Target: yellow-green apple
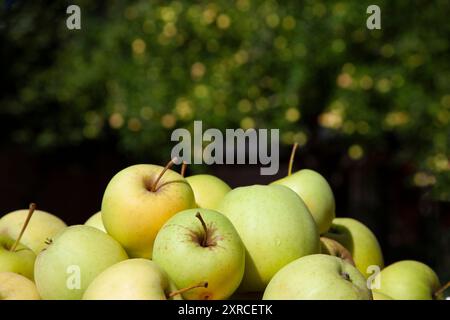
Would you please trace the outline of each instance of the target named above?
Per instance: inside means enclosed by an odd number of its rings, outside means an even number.
[[[288,187],[297,193],[302,199],[308,208],[314,219],[318,227],[319,235],[327,232],[335,216],[335,200],[331,188],[325,178],[317,172],[309,169],[303,169],[274,182],[271,184],[282,185]]]
[[[153,243],[157,233],[165,222],[176,213],[183,210],[195,207],[195,201],[192,189],[185,179],[178,173],[169,169],[172,160],[165,168],[155,165],[147,165],[143,164],[131,166],[117,173],[108,184],[103,197],[101,210],[103,223],[108,233],[121,243],[131,257],[152,258]]]
[[[103,224],[102,218],[101,211],[93,215],[84,223],[85,225],[94,227],[106,233],[106,231]]]
[[[37,256],[43,248],[47,247],[46,243],[47,239],[51,239],[55,234],[66,227],[66,224],[59,218],[45,211],[35,210],[26,230],[21,239],[21,243],[33,250]],[[8,236],[16,240],[19,235],[22,227],[27,217],[29,210],[25,209],[26,210],[18,210],[7,214],[0,219],[0,234]]]
[[[165,270],[178,288],[183,288],[195,283],[208,282],[208,287],[187,291],[182,297],[191,300],[204,300],[209,299],[220,300],[227,299],[238,287],[243,277],[245,266],[245,250],[241,240],[236,230],[228,218],[216,210],[200,209],[188,209],[177,214],[168,220],[159,232],[155,240],[153,251],[153,260]]]
[[[10,272],[0,272],[0,300],[39,300],[40,298],[35,285],[32,281],[25,277],[19,274]]]
[[[379,292],[372,290],[373,300],[393,300],[392,298],[380,292]]]
[[[374,270],[372,266],[376,266],[381,270],[384,266],[383,257],[381,249],[377,239],[370,229],[360,222],[351,218],[335,218],[329,231],[324,236],[335,240],[344,246],[351,254],[358,270],[367,278],[371,275]]]
[[[231,189],[224,181],[212,175],[202,174],[188,177],[186,179],[192,188],[194,193],[196,203],[198,207],[203,208],[212,209],[216,209],[219,203],[223,198]]]
[[[14,250],[13,250],[16,240],[6,236],[0,236],[0,272],[11,272],[19,274],[24,276],[29,279],[33,280],[33,273],[34,265],[36,257],[35,253],[27,247],[21,244],[17,244]]]
[[[289,188],[279,185],[266,186],[256,185],[252,186],[235,188],[227,194],[219,205],[218,210],[229,218],[236,229],[246,249],[246,265],[243,279],[238,290],[242,292],[256,292],[263,291],[275,273],[288,263],[302,256],[317,253],[320,249],[317,228],[309,211],[300,197]]]
[[[383,269],[379,275],[380,286],[372,290],[386,295],[396,300],[425,300],[438,299],[442,298],[439,294],[440,282],[438,277],[436,274],[430,267],[423,263],[411,260],[403,260],[390,265]]]
[[[178,299],[182,298],[180,294],[171,294],[177,292],[177,288],[167,275],[165,271],[154,262],[148,259],[136,258],[120,262],[111,266],[98,275],[91,283],[83,295],[83,300],[155,300]]]
[[[371,290],[367,288],[366,280],[362,274],[353,266],[340,258],[328,255],[320,254],[315,254],[300,258],[290,263],[276,273],[268,285],[264,293],[263,300],[372,300]]]
[[[73,300],[80,299],[92,280],[99,274],[107,268],[112,265],[128,258],[125,251],[116,240],[107,234],[93,227],[81,225],[66,227],[59,233],[55,237],[50,245],[37,256],[35,264],[35,282],[39,293],[42,299],[55,300]]]
[[[32,280],[34,279],[34,264],[36,257],[35,253],[29,248],[20,243],[28,226],[32,216],[35,211],[36,207],[35,203],[31,203],[28,210],[27,215],[23,223],[16,239],[14,239],[6,235],[0,235],[0,272],[13,272],[24,276]]]

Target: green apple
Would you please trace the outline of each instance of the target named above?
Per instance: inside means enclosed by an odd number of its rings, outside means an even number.
[[[268,285],[264,293],[263,300],[372,300],[371,291],[367,288],[366,279],[357,269],[347,262],[337,257],[321,254],[316,254],[303,257],[296,260],[287,265],[278,272],[272,279]]]
[[[373,299],[374,300],[393,300],[392,298],[380,292],[374,291],[372,291]]]
[[[105,227],[104,227],[102,219],[101,211],[100,211],[90,217],[84,224],[85,225],[89,226],[94,227],[106,233]]]
[[[239,291],[244,292],[256,292],[263,291],[275,273],[291,261],[303,256],[320,252],[319,239],[317,228],[311,215],[301,198],[289,188],[278,185],[269,186],[255,185],[254,186],[240,187],[229,192],[219,205],[218,210],[230,219],[243,242],[246,249],[246,265],[243,279]]]
[[[344,246],[351,254],[358,270],[367,278],[372,274],[373,270],[369,266],[376,266],[382,269],[384,265],[382,252],[377,239],[370,229],[360,222],[351,218],[335,218],[329,231],[324,236],[335,240]]]
[[[218,205],[223,198],[231,189],[228,184],[213,175],[201,174],[188,177],[186,179],[192,188],[194,193],[196,203],[199,208],[216,209]]]
[[[109,266],[128,258],[125,251],[116,240],[107,234],[93,227],[81,225],[66,227],[59,233],[55,237],[51,244],[43,251],[38,256],[35,263],[35,280],[38,291],[42,299],[55,300],[75,300],[81,298],[85,290],[94,278]]]
[[[403,260],[390,265],[383,269],[379,275],[380,287],[372,290],[386,295],[396,300],[429,300],[441,297],[435,295],[441,286],[437,275],[430,267],[420,262],[411,260]]]
[[[207,209],[189,209],[175,215],[166,222],[156,237],[153,250],[153,260],[165,270],[178,288],[183,288],[195,283],[207,281],[209,287],[200,289],[187,291],[182,297],[191,300],[204,300],[209,299],[220,300],[227,299],[238,287],[243,277],[245,266],[245,249],[236,230],[228,218],[216,211]]]
[[[0,272],[0,300],[40,300],[40,297],[38,293],[35,285],[32,281],[25,277],[19,274],[10,272]]]
[[[302,199],[308,208],[314,219],[318,227],[319,235],[327,232],[335,216],[335,200],[331,188],[325,178],[317,172],[309,169],[304,169],[273,182],[271,184],[283,185],[295,191]]]
[[[0,235],[0,272],[11,272],[19,274],[24,276],[29,279],[33,280],[33,273],[34,265],[36,257],[35,253],[27,247],[19,243],[13,251],[12,248],[17,241],[9,237]]]
[[[104,226],[108,233],[121,243],[131,257],[151,258],[154,239],[164,223],[174,214],[183,210],[195,207],[195,201],[192,189],[184,178],[176,172],[169,169],[169,165],[164,168],[160,166],[140,164],[128,167],[115,175],[109,183],[103,196],[101,212]]]
[[[28,225],[26,231],[21,239],[21,243],[33,250],[36,255],[46,247],[47,239],[51,239],[58,232],[66,227],[66,224],[59,218],[47,212],[38,210],[34,210],[33,216]],[[19,235],[22,227],[27,217],[29,210],[25,209],[26,210],[18,210],[7,214],[0,219],[0,235],[6,235],[16,240]]]
[[[176,292],[177,288],[167,275],[165,271],[154,262],[147,259],[137,258],[123,261],[111,266],[98,275],[91,283],[83,295],[83,300],[154,300],[181,299],[180,294],[170,297],[171,292]]]

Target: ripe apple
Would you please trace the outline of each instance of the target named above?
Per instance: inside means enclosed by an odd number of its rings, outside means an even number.
[[[335,216],[335,200],[331,188],[325,178],[317,172],[309,169],[304,169],[271,183],[288,187],[297,193],[302,199],[308,208],[314,219],[318,227],[319,235],[327,232]]]
[[[35,280],[38,291],[42,299],[54,300],[56,299],[69,300],[80,299],[91,281],[99,274],[108,267],[116,263],[128,258],[125,251],[116,240],[107,234],[93,227],[81,225],[76,225],[65,228],[55,236],[55,238],[48,248],[41,252],[38,256],[35,263]]]
[[[103,197],[101,212],[104,226],[108,233],[118,241],[119,241],[131,257],[151,258],[154,239],[159,230],[166,221],[177,212],[195,207],[195,201],[192,189],[182,176],[169,168],[173,160],[164,168],[159,166],[142,164],[131,166],[117,173],[108,184]]]
[[[382,252],[377,239],[370,229],[360,222],[351,218],[335,218],[329,231],[324,236],[335,240],[344,246],[351,254],[358,270],[367,278],[374,272],[368,266],[378,266],[381,270],[384,265]]]
[[[45,211],[35,210],[33,216],[28,225],[26,231],[21,239],[21,243],[33,250],[36,255],[45,248],[47,239],[51,239],[57,233],[66,227],[66,224],[59,218]],[[22,227],[27,217],[29,210],[25,209],[26,210],[18,210],[7,214],[0,219],[0,235],[6,235],[16,240],[19,235]]]
[[[194,193],[196,203],[199,208],[216,209],[218,205],[223,198],[231,189],[225,182],[218,178],[212,175],[201,174],[188,177],[186,179],[192,188]]]
[[[25,277],[19,274],[10,272],[0,272],[0,300],[40,300],[40,297],[38,293],[35,285],[32,281]]]
[[[170,296],[172,292],[176,292],[177,288],[167,275],[165,271],[154,262],[147,259],[137,258],[123,261],[111,266],[98,275],[91,283],[83,295],[83,300],[153,300],[182,299],[180,294]]]
[[[11,272],[19,274],[24,276],[29,279],[33,280],[33,273],[34,265],[36,257],[35,253],[31,249],[19,243],[13,251],[12,248],[15,244],[16,240],[6,236],[0,236],[0,272]]]
[[[20,243],[28,226],[32,216],[35,211],[36,207],[35,203],[31,203],[28,210],[27,215],[23,223],[16,239],[12,239],[11,237],[4,235],[0,235],[0,272],[12,272],[20,274],[32,280],[34,277],[34,264],[36,257],[35,253],[30,249]]]
[[[441,298],[438,293],[440,287],[440,283],[437,275],[430,267],[420,262],[411,260],[403,260],[390,265],[383,269],[379,275],[380,284],[380,288],[374,289],[373,290],[391,297],[396,300],[426,300],[439,299]]]
[[[182,297],[191,300],[205,300],[209,299],[220,300],[227,299],[238,287],[243,277],[245,266],[245,249],[236,230],[228,218],[216,211],[207,209],[190,209],[178,213],[167,221],[159,232],[155,240],[153,251],[153,260],[165,270],[178,288],[183,288],[195,283],[208,281],[208,288],[187,291]]]
[[[290,263],[280,270],[272,279],[268,285],[264,293],[263,300],[372,300],[371,292],[367,287],[365,278],[355,267],[343,260],[337,257],[321,254],[315,254],[300,258]]]
[[[102,218],[101,211],[100,211],[90,217],[84,224],[85,225],[89,226],[94,227],[106,233],[106,231],[103,224]]]
[[[279,185],[266,186],[254,185],[255,186],[240,187],[232,190],[226,195],[219,206],[218,210],[230,219],[243,242],[246,249],[246,265],[243,279],[239,291],[244,292],[254,292],[263,291],[275,273],[288,263],[302,256],[319,252],[319,240],[317,228],[311,215],[300,197],[289,188]]]

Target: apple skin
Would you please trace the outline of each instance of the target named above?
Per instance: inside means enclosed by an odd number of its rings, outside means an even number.
[[[42,251],[38,256],[35,263],[35,282],[41,297],[46,300],[76,300],[81,298],[85,290],[94,278],[109,266],[128,258],[127,254],[117,241],[103,232],[93,227],[81,225],[77,225],[68,227],[60,232],[46,250]],[[68,288],[67,284],[69,280],[78,275],[69,267],[79,267],[80,284],[80,288]]]
[[[219,206],[218,210],[229,218],[235,227],[246,249],[246,265],[243,279],[239,288],[238,292],[262,292],[275,273],[291,261],[306,255],[318,253],[320,249],[317,227],[306,206],[298,195],[287,187],[279,185],[266,186],[260,185],[241,187],[234,189],[227,194]]]
[[[372,289],[373,300],[395,300],[390,297],[380,292],[374,291]]]
[[[122,261],[109,267],[97,276],[91,283],[83,295],[83,300],[166,300],[169,293],[178,289],[169,278],[163,269],[154,262],[148,259],[136,258]],[[176,295],[172,300],[177,300],[181,299],[180,295]]]
[[[372,290],[384,294],[396,300],[431,300],[435,297],[433,295],[440,287],[439,279],[435,272],[427,265],[417,261],[409,260],[404,260],[392,264],[383,269],[379,275],[380,277],[380,288]]]
[[[197,288],[184,293],[183,298],[190,300],[220,300],[227,299],[238,287],[243,277],[245,266],[245,248],[236,230],[228,218],[219,212],[207,209],[188,209],[177,214],[167,221],[158,234],[156,238],[153,250],[153,260],[165,270],[178,288],[184,288],[202,282],[208,282],[208,288]],[[201,246],[201,241],[205,235],[201,222],[196,216],[199,212],[208,228],[208,237],[211,241],[211,245],[206,247]]]
[[[382,269],[384,266],[382,251],[377,239],[370,229],[360,222],[351,218],[335,218],[329,232],[324,235],[324,236],[335,240],[344,246],[351,254],[358,270],[367,278],[372,275],[372,271],[368,270],[368,266],[375,265]]]
[[[320,254],[314,254],[297,259],[284,267],[274,276],[268,285],[264,293],[263,300],[372,300],[371,292],[367,287],[366,280],[362,274],[352,265],[337,257]]]
[[[14,273],[10,272],[0,272],[0,300],[40,300],[40,297],[37,291],[35,284],[29,279],[19,274]]]
[[[107,233],[105,228],[103,224],[102,218],[101,211],[100,211],[90,217],[84,224],[85,225],[89,226],[94,227],[106,233]]]
[[[160,166],[140,164],[128,167],[116,174],[108,184],[103,197],[101,210],[103,223],[107,233],[119,241],[128,253],[130,257],[151,258],[154,239],[159,230],[166,221],[177,212],[195,207],[195,201],[192,189],[183,177],[174,171],[167,170],[158,184],[159,188],[157,192],[150,191],[152,185],[164,168]]]
[[[47,248],[46,240],[53,238],[54,235],[66,227],[66,224],[59,218],[47,212],[39,210],[35,210],[23,235],[20,242],[34,251],[37,256],[46,246]],[[0,235],[6,235],[14,239],[18,237],[29,212],[29,209],[24,209],[11,212],[7,214],[0,219]]]
[[[319,235],[327,232],[335,216],[335,201],[332,189],[324,177],[315,171],[307,169],[303,169],[283,178],[273,182],[271,184],[283,185],[295,191],[302,199],[308,208],[314,219],[318,227]]]
[[[0,235],[0,272],[11,272],[19,274],[31,280],[35,279],[34,278],[33,273],[36,256],[32,250],[25,246],[19,243],[14,253],[9,250],[15,244],[15,240],[7,236]]]
[[[224,181],[212,175],[202,174],[187,177],[186,179],[192,188],[194,193],[196,203],[199,208],[216,209],[218,205],[223,198],[231,189]]]

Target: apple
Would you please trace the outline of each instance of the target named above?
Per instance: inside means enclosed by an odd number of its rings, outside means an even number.
[[[184,178],[179,174],[169,169],[174,162],[173,159],[165,168],[155,165],[134,165],[124,169],[115,175],[109,183],[104,194],[101,208],[103,223],[108,233],[118,241],[119,241],[131,257],[151,258],[154,239],[162,225],[174,214],[183,210],[195,207],[195,201],[192,189]]]
[[[322,175],[315,171],[307,169],[303,169],[286,177],[271,183],[273,184],[282,185],[290,188],[298,194],[305,203],[312,215],[318,227],[319,233],[320,234],[327,232],[335,216],[335,202],[333,193],[328,183]]]
[[[101,273],[94,279],[86,290],[83,296],[83,300],[152,300],[181,299],[181,295],[174,284],[163,269],[151,260],[139,258],[135,258],[120,262],[109,267]]]
[[[19,243],[13,251],[12,249],[16,241],[9,237],[4,236],[0,236],[0,272],[12,272],[17,273],[26,277],[29,279],[33,280],[33,274],[34,264],[36,257],[35,253],[31,249]]]
[[[34,276],[34,264],[36,257],[35,253],[29,248],[20,243],[28,226],[32,216],[35,211],[36,207],[35,203],[31,203],[26,217],[21,227],[21,229],[16,239],[10,237],[5,235],[0,235],[0,272],[10,272],[17,273],[33,280]]]
[[[315,254],[300,258],[290,263],[276,273],[268,285],[264,293],[263,300],[372,300],[371,292],[367,287],[365,278],[357,269],[347,262],[337,257],[321,254]]]
[[[159,232],[155,240],[153,251],[153,260],[166,271],[177,287],[181,288],[204,281],[208,281],[208,288],[187,291],[182,297],[191,300],[205,300],[209,299],[220,300],[227,299],[238,287],[243,277],[245,266],[245,249],[236,230],[228,218],[216,211],[207,209],[188,209],[177,214],[168,220]]]
[[[94,227],[106,233],[105,227],[104,227],[102,219],[101,211],[100,211],[90,217],[84,224],[85,225],[89,226]]]
[[[216,209],[218,205],[223,198],[231,189],[228,184],[213,175],[201,174],[188,177],[186,179],[189,184],[192,188],[194,193],[196,203],[199,208]]]
[[[290,262],[303,256],[319,252],[319,238],[316,225],[309,211],[300,197],[289,188],[279,185],[266,186],[260,185],[235,188],[227,194],[219,205],[218,210],[229,218],[236,229],[246,248],[246,265],[243,279],[238,290],[242,292],[256,292],[263,291],[275,273]]]
[[[384,266],[383,257],[381,249],[377,239],[370,229],[360,222],[351,218],[335,218],[329,231],[324,236],[327,238],[333,239],[341,244],[351,253],[354,262],[358,270],[367,278],[371,275],[373,271],[369,266],[376,266],[381,270]]]
[[[39,300],[40,298],[35,285],[32,281],[22,275],[10,272],[0,272],[0,300]]]
[[[36,255],[46,247],[47,239],[51,239],[58,232],[66,227],[66,224],[59,218],[45,211],[35,210],[26,231],[21,239],[21,243],[33,250]],[[6,235],[16,240],[19,235],[22,227],[27,217],[29,210],[18,210],[7,214],[0,219],[0,235]]]
[[[85,290],[94,278],[109,266],[128,258],[125,251],[116,240],[107,234],[93,227],[81,225],[76,225],[65,228],[57,235],[47,249],[41,252],[36,259],[35,266],[35,282],[39,293],[42,299],[51,300],[59,299],[64,300],[74,300],[81,298]]]
[[[440,282],[435,272],[427,265],[417,261],[409,260],[403,260],[390,265],[383,269],[379,275],[380,287],[378,288],[374,288],[373,291],[378,292],[391,297],[396,300],[429,300],[442,298],[440,294],[442,290],[440,290]]]
[[[374,291],[372,291],[373,299],[374,300],[393,300],[392,298],[380,292]]]

